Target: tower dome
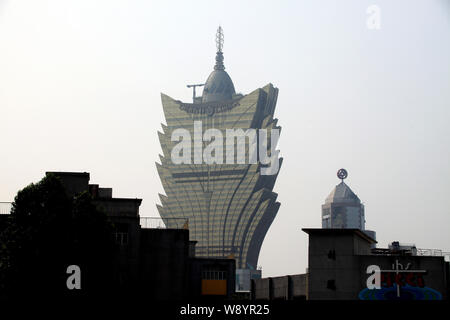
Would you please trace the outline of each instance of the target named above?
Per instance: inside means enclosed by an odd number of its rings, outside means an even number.
[[[235,89],[232,81],[225,69],[223,62],[224,59],[222,50],[224,37],[222,29],[219,25],[216,36],[216,45],[217,49],[216,58],[216,63],[212,72],[209,76],[204,86],[202,98],[202,102],[209,102],[227,100],[231,99],[235,93]]]

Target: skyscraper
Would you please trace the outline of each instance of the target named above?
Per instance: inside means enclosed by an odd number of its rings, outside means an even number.
[[[358,197],[343,180],[348,176],[346,169],[340,169],[336,175],[342,180],[331,192],[326,199],[324,204],[322,206],[322,228],[328,228],[359,229],[363,231],[375,240],[375,231],[365,230],[365,209],[364,205]]]
[[[193,103],[185,103],[161,93],[163,108],[167,124],[162,126],[162,132],[158,132],[163,153],[157,167],[166,195],[160,195],[161,205],[157,205],[160,214],[168,228],[181,221],[188,220],[191,240],[197,241],[196,255],[207,257],[232,257],[236,259],[236,267],[243,269],[256,269],[260,249],[267,231],[276,215],[280,205],[276,200],[277,196],[273,189],[282,160],[271,148],[277,146],[271,138],[280,128],[273,116],[277,99],[278,89],[269,84],[246,95],[236,94],[234,85],[224,66],[223,45],[223,33],[220,26],[216,36],[217,49],[214,69],[207,79],[201,97],[196,97],[194,88]],[[265,162],[261,161],[261,147],[275,162],[276,171],[271,174],[264,174]],[[263,143],[259,134],[254,141],[249,129],[255,130],[266,129],[268,143]],[[245,161],[239,156],[238,145],[239,138],[245,139]],[[190,137],[188,148],[179,153],[180,138]],[[252,161],[252,141],[257,144],[258,154],[257,161]],[[213,153],[214,162],[205,160],[213,144],[216,148]],[[179,162],[173,158],[181,154],[184,160]],[[229,132],[240,133],[233,137],[229,138]],[[227,149],[223,153],[218,148]]]

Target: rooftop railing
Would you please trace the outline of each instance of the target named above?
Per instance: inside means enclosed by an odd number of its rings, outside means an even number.
[[[414,248],[414,250],[413,251],[408,249],[395,250],[384,248],[376,248],[371,250],[372,254],[385,255],[397,255],[420,256],[427,256],[444,257],[445,261],[450,261],[450,252],[445,252],[439,249],[428,249]]]
[[[417,255],[420,256],[443,256],[445,260],[446,261],[450,261],[450,252],[443,252],[442,250],[438,249],[417,249]]]
[[[189,219],[185,218],[171,218],[151,217],[140,217],[140,222],[141,228],[146,229],[189,229]]]
[[[0,202],[0,214],[10,214],[12,206],[12,203],[8,202]]]
[[[149,229],[161,228],[164,229],[189,229],[189,219],[185,218],[171,218],[151,217],[140,217],[140,224],[142,228]],[[6,215],[10,214],[12,207],[12,203],[8,202],[0,202],[0,215]]]

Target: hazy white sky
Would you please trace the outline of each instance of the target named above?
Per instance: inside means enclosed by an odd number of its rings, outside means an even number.
[[[163,192],[155,166],[160,151],[157,133],[164,119],[159,92],[189,102],[192,94],[185,84],[204,82],[214,66],[216,28],[221,23],[225,33],[225,65],[238,92],[246,94],[270,82],[280,89],[276,116],[283,129],[279,145],[284,162],[274,191],[278,192],[281,208],[265,239],[259,260],[264,276],[304,273],[307,263],[307,235],[301,231],[301,227],[320,227],[321,204],[337,182],[336,170],[344,166],[349,172],[348,184],[366,205],[366,228],[376,230],[381,247],[394,240],[416,243],[419,248],[438,248],[450,251],[450,4],[447,0],[262,1],[44,1],[0,0],[0,201],[12,201],[17,190],[43,177],[45,171],[86,171],[91,173],[91,182],[114,188],[114,196],[144,198],[140,215],[155,216],[158,193]],[[377,4],[381,10],[381,29],[377,31],[366,28],[367,6]]]

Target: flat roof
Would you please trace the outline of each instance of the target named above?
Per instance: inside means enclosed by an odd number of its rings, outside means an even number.
[[[91,175],[87,172],[68,172],[52,171],[48,171],[44,173],[47,174],[45,175],[52,174],[59,176],[85,176],[89,177]]]
[[[109,198],[105,197],[100,197],[92,200],[92,201],[97,202],[137,202],[141,203],[142,201],[142,199],[136,198],[117,198],[113,197]]]
[[[355,234],[362,238],[370,243],[377,243],[377,241],[371,237],[361,230],[359,229],[355,229],[335,228],[302,228],[302,232],[303,231],[308,234],[337,234],[341,235],[346,234]]]

